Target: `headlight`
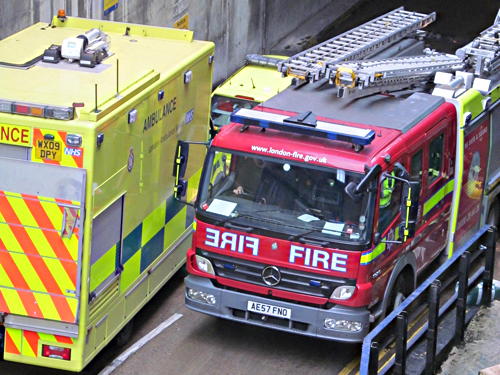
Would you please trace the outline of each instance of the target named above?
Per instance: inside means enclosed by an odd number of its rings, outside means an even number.
[[[190,288],[188,288],[186,294],[187,292],[187,296],[193,300],[211,305],[215,305],[216,301],[216,299],[214,295]]]
[[[357,332],[361,331],[362,327],[362,323],[357,321],[341,320],[339,320],[328,318],[324,320],[324,326],[326,329],[346,331]]]
[[[198,269],[203,272],[208,273],[212,275],[215,275],[215,273],[212,265],[210,261],[202,256],[196,255],[196,264]]]
[[[342,300],[346,300],[352,297],[356,288],[355,286],[349,286],[341,286],[336,288],[333,292],[330,297],[332,299]]]

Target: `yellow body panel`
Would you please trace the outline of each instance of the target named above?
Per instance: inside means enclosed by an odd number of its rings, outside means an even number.
[[[49,204],[59,196],[39,194],[40,203],[48,214],[46,220],[51,235],[44,237],[45,231],[30,229],[38,218],[19,202],[7,196],[17,216],[0,217],[1,224],[17,217],[25,230],[25,235],[52,259],[52,249],[45,246],[55,235],[60,236],[78,267],[79,277],[74,304],[69,305],[77,320],[68,326],[67,334],[56,335],[58,315],[49,313],[49,301],[35,294],[40,309],[31,313],[24,297],[25,290],[9,289],[15,276],[33,290],[42,290],[46,287],[39,279],[23,273],[21,267],[14,273],[6,270],[0,258],[0,282],[10,292],[0,295],[0,311],[15,311],[5,323],[5,360],[75,371],[80,371],[119,331],[185,261],[185,252],[190,242],[192,214],[172,198],[173,179],[172,174],[173,152],[178,140],[205,141],[207,137],[211,88],[213,43],[193,40],[192,31],[67,17],[64,22],[55,17],[50,28],[41,22],[0,41],[0,61],[15,64],[25,63],[41,55],[46,48],[97,27],[108,35],[111,55],[94,68],[86,68],[66,62],[55,64],[38,62],[26,69],[16,69],[0,64],[0,100],[68,107],[80,102],[73,120],[58,120],[0,112],[0,171],[5,152],[16,152],[21,168],[26,165],[41,167],[45,164],[81,170],[85,177],[84,193],[85,217],[79,217],[71,207],[80,202],[60,202],[56,212]],[[70,298],[74,292],[69,286],[71,281],[56,260],[46,266],[57,285],[62,285],[65,298]],[[204,154],[192,158],[187,174],[190,195],[195,195]],[[71,349],[71,361],[42,357],[43,344]],[[0,225],[0,235],[11,247],[20,246],[17,238],[8,225]],[[81,145],[72,146],[67,139],[72,135],[81,136]],[[18,256],[10,263],[33,268],[22,258]],[[112,243],[105,243],[107,233],[118,236]],[[74,186],[61,184],[55,190],[64,191]],[[43,175],[40,184],[50,183],[50,176]],[[131,111],[136,111],[136,121],[129,121]],[[189,71],[192,81],[186,82],[184,76]],[[14,194],[24,194],[21,189],[8,191]],[[74,237],[62,238],[68,230]],[[22,330],[18,319],[24,319]],[[97,112],[95,89],[97,83]]]
[[[271,98],[291,85],[291,77],[282,77],[281,73],[274,67],[270,67],[250,64],[244,66],[237,71],[214,90],[213,95],[219,95],[232,98],[239,96],[252,97],[254,101],[263,102]],[[284,59],[289,58],[285,56],[278,56],[271,55],[267,56]]]

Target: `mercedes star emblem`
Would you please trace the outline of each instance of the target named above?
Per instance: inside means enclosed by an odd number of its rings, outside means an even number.
[[[264,268],[261,275],[264,282],[266,284],[270,286],[274,286],[278,284],[281,280],[281,274],[278,268],[274,266],[266,266],[268,267]]]

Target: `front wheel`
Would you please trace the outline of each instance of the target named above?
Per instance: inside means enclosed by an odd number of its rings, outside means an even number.
[[[411,294],[413,290],[413,286],[409,277],[404,274],[400,274],[397,278],[394,284],[390,294],[385,316],[389,314],[394,310]]]
[[[411,281],[409,276],[401,273],[397,278],[395,282],[389,295],[389,299],[385,311],[377,320],[374,324],[375,327],[378,324],[401,304],[405,299],[409,297],[413,290],[413,285]],[[382,347],[386,346],[393,340],[395,333],[395,326],[389,329],[385,329],[385,333],[381,333],[378,340],[382,343]]]

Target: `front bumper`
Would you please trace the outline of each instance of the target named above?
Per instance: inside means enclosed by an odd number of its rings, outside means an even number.
[[[264,297],[215,287],[210,279],[198,277],[193,275],[188,275],[185,279],[185,298],[186,306],[192,310],[231,320],[293,333],[335,341],[356,343],[361,342],[369,331],[369,310],[362,308],[354,308],[337,305],[329,309],[322,309],[280,300],[271,299]],[[249,300],[255,302],[291,309],[291,319],[278,318],[247,311],[247,304]],[[328,319],[357,321],[362,324],[361,330],[356,332],[324,328],[324,320]],[[188,288],[214,295],[216,300],[215,304],[211,305],[191,299],[187,294]]]

